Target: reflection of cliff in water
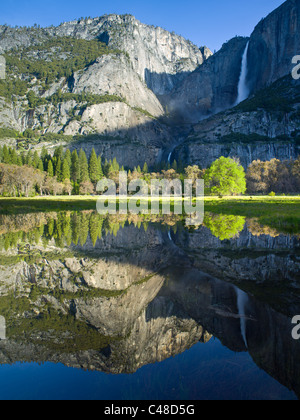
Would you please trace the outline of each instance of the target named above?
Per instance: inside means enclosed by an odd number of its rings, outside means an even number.
[[[49,220],[43,229],[41,240],[27,248],[22,241],[1,254],[0,314],[6,318],[7,340],[0,343],[0,363],[12,363],[19,361],[50,361],[76,367],[113,373],[131,373],[145,365],[157,362],[183,352],[199,341],[206,342],[214,335],[227,347],[236,352],[249,352],[256,364],[284,385],[299,395],[300,361],[299,343],[291,338],[291,317],[300,310],[297,282],[299,278],[299,240],[293,236],[256,234],[245,226],[237,236],[221,241],[206,226],[190,232],[180,227],[151,224],[136,226],[125,223],[115,232],[104,223],[98,226],[97,241],[93,240],[90,223],[81,218],[80,230],[74,231],[65,220],[58,217],[50,236]],[[82,236],[85,240],[57,245],[60,231],[73,238]],[[235,283],[245,290],[251,290],[251,294],[245,294],[230,283]],[[243,296],[242,306],[238,297],[241,292]]]

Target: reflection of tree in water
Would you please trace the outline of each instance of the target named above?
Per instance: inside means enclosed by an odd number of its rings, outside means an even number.
[[[141,228],[147,231],[150,221],[141,219],[131,219],[126,216],[122,217],[104,216],[92,211],[84,211],[82,212],[66,212],[46,214],[41,214],[39,218],[35,215],[28,215],[25,219],[18,216],[8,216],[6,222],[14,226],[18,226],[18,230],[14,231],[10,231],[6,230],[7,233],[0,235],[0,250],[8,250],[12,248],[17,248],[18,244],[23,243],[28,243],[32,245],[42,243],[46,248],[53,239],[56,247],[61,248],[72,244],[84,246],[89,237],[95,247],[97,240],[102,238],[102,235],[113,235],[116,237],[120,229],[124,228],[125,224],[133,223],[136,227]]]
[[[34,222],[39,226],[33,226],[33,219],[27,218],[25,223],[19,224],[19,231],[6,233],[0,236],[0,250],[7,250],[11,248],[16,248],[21,243],[28,243],[32,245],[42,243],[45,247],[49,245],[50,241],[54,240],[56,247],[62,248],[71,244],[78,245],[76,244],[84,245],[90,235],[92,241],[95,246],[97,239],[102,237],[102,228],[104,221],[104,217],[92,212],[67,212],[63,213],[57,213],[49,215],[38,220],[35,215]],[[119,226],[111,226],[108,223],[107,232],[118,232]],[[18,216],[10,216],[13,218]]]
[[[0,235],[0,250],[8,250],[12,248],[17,248],[18,244],[23,243],[28,243],[32,245],[42,243],[45,248],[54,240],[56,247],[63,248],[67,246],[76,245],[85,246],[89,237],[95,247],[97,239],[101,239],[103,235],[112,235],[116,237],[120,229],[124,228],[125,224],[132,224],[139,229],[143,229],[146,232],[150,223],[160,222],[160,230],[166,229],[168,232],[171,227],[174,233],[183,226],[178,219],[171,224],[169,219],[149,219],[136,216],[104,216],[92,211],[83,211],[81,212],[68,212],[41,214],[40,218],[35,215],[28,215],[25,219],[19,220],[18,216],[10,216],[10,223],[19,226],[19,231],[8,231],[7,233]],[[214,215],[209,214],[205,216],[204,225],[209,228],[212,234],[221,240],[230,239],[237,235],[243,230],[245,223],[245,218],[240,216]],[[18,220],[13,221],[14,217]]]
[[[212,234],[221,240],[226,240],[231,239],[239,235],[239,233],[243,230],[245,225],[246,219],[245,217],[230,215],[220,215],[206,214],[204,220],[204,225],[209,228]]]
[[[166,229],[167,232],[171,227],[175,234],[179,226],[178,223],[181,220],[179,216],[145,215],[109,215],[103,216],[94,211],[77,211],[72,212],[44,213],[21,215],[0,216],[0,251],[15,248],[21,243],[27,243],[33,245],[37,245],[42,243],[46,248],[53,239],[57,248],[64,248],[65,246],[78,245],[84,246],[89,237],[95,247],[97,240],[109,235],[117,236],[119,231],[127,225],[132,224],[139,229],[143,229],[146,233],[150,223],[156,223],[160,225],[160,230]]]

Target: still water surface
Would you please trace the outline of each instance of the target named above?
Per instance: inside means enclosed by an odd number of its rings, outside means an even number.
[[[300,342],[292,339],[292,318],[300,312],[299,286],[300,250],[299,235],[285,234],[251,220],[235,216],[205,216],[204,225],[187,230],[180,219],[157,217],[153,219],[119,216],[103,218],[95,213],[88,212],[44,213],[0,217],[0,391],[0,399],[75,399],[126,400],[279,399],[298,399],[300,395]]]

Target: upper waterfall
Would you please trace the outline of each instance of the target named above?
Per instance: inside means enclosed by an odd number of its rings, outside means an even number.
[[[236,105],[243,101],[247,99],[249,95],[249,89],[247,86],[246,80],[248,72],[248,54],[249,42],[248,42],[245,49],[242,60],[241,70],[239,82],[238,87],[238,96],[237,100]]]

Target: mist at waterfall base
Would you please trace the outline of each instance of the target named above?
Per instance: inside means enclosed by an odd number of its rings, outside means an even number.
[[[236,104],[237,105],[245,100],[249,97],[249,89],[246,82],[247,78],[248,70],[248,56],[249,42],[248,42],[245,49],[242,60],[241,70],[239,82],[238,87],[238,95],[237,99]]]

